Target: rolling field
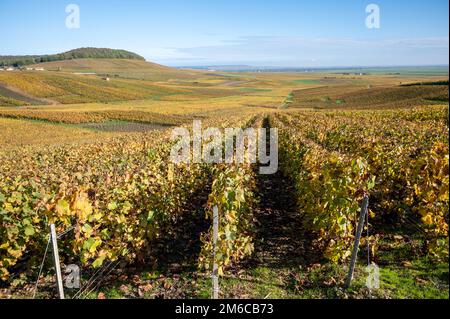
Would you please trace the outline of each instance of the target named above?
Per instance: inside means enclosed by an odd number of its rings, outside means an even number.
[[[36,121],[1,118],[0,125],[2,133],[0,139],[1,150],[0,153],[7,152],[13,149],[23,149],[27,147],[46,147],[58,145],[63,145],[73,143],[88,143],[98,139],[105,139],[109,134],[101,134],[97,131],[85,129],[81,129],[75,126],[61,125],[51,123]]]
[[[30,67],[41,67],[50,71],[59,71],[73,73],[96,73],[102,75],[108,75],[112,77],[119,77],[135,79],[164,80],[172,78],[185,78],[187,79],[196,77],[197,73],[194,71],[179,71],[175,69],[149,62],[136,60],[116,59],[76,59],[74,60],[70,60],[49,62],[33,65]]]
[[[408,108],[418,106],[429,103],[440,103],[448,101],[448,85],[432,85],[402,86],[398,85],[393,87],[377,87],[373,88],[369,86],[364,88],[350,87],[344,93],[336,87],[323,89],[319,88],[309,90],[307,89],[294,91],[294,94],[292,107],[301,107],[306,108],[310,107],[323,109],[336,107],[357,108],[372,108],[376,109],[385,108]]]
[[[209,298],[212,263],[219,264],[221,298],[449,298],[448,255],[449,163],[448,122],[448,74],[409,70],[407,75],[397,74],[342,75],[334,73],[236,73],[177,70],[139,61],[82,59],[44,63],[45,71],[14,71],[0,74],[0,297],[31,297],[47,241],[47,223],[56,223],[59,234],[69,230],[58,243],[62,265],[75,264],[82,266],[83,282],[89,283],[97,271],[105,274],[97,284],[66,293],[77,298]],[[170,159],[172,128],[181,126],[192,132],[193,119],[201,119],[203,127],[278,128],[279,171],[271,175],[260,175],[257,164],[171,164]],[[365,194],[369,197],[368,227],[363,234],[354,283],[349,290],[344,287],[361,201]],[[38,298],[49,298],[54,294],[51,264],[49,260],[39,283]],[[365,286],[367,259],[380,267],[380,288],[370,290]],[[218,255],[212,260],[212,210],[217,206],[220,212]],[[445,85],[426,84],[435,81],[447,81]]]

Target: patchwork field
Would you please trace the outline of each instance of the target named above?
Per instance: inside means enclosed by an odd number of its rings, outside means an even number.
[[[24,149],[31,146],[44,147],[61,145],[73,143],[91,143],[96,140],[105,139],[109,134],[101,134],[100,131],[89,129],[88,125],[84,129],[78,126],[60,125],[52,123],[38,121],[9,119],[5,118],[0,118],[0,125],[1,131],[0,142],[1,148],[0,153],[7,152],[13,149]]]
[[[60,238],[61,264],[77,263],[82,267],[83,281],[88,284],[98,271],[107,274],[96,286],[66,293],[75,298],[208,298],[210,293],[210,272],[213,261],[219,265],[222,298],[448,298],[448,187],[449,179],[448,108],[448,73],[414,70],[402,74],[390,69],[363,75],[353,75],[331,70],[319,73],[283,72],[219,72],[173,69],[137,60],[80,59],[39,64],[45,71],[0,71],[0,297],[31,297],[47,241],[47,223],[56,223]],[[182,126],[191,131],[193,119],[201,119],[204,127],[278,128],[279,137],[279,171],[274,175],[259,175],[257,165],[191,164],[172,165],[169,160],[172,128]],[[364,233],[353,285],[349,290],[344,285],[361,202],[365,194],[369,197],[368,229]],[[367,259],[381,267],[380,289],[370,290],[364,285]],[[38,298],[48,298],[54,295],[51,264],[48,260],[39,284]],[[212,209],[216,205],[220,211],[218,256],[212,260]]]
[[[294,91],[294,97],[292,107],[308,108],[308,107],[325,109],[334,107],[357,108],[405,108],[423,105],[429,103],[444,103],[448,101],[448,83],[441,85],[427,85],[405,86],[400,85],[391,87],[373,87],[370,85],[364,88],[359,87],[335,87],[319,88],[298,90]]]

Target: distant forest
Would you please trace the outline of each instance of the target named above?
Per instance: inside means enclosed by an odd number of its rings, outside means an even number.
[[[91,58],[124,59],[145,60],[143,57],[135,53],[124,50],[119,50],[104,48],[79,48],[64,53],[49,55],[38,55],[16,56],[0,56],[0,67],[11,66],[18,67],[26,65],[47,62],[87,58]]]

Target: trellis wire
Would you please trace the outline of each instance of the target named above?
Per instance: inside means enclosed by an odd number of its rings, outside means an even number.
[[[119,265],[120,261],[117,261],[114,266],[110,269],[109,270],[104,276],[99,277],[102,278],[98,281],[97,285],[96,285],[90,290],[82,296],[80,294],[80,298],[81,298],[85,299],[89,294],[99,287],[99,286],[102,282],[103,279],[107,276]]]
[[[59,239],[74,229],[76,227],[70,227],[70,228],[58,235],[57,238]]]
[[[80,289],[72,298],[73,299],[80,297],[83,293],[85,291],[90,288],[93,283],[98,279],[105,270],[111,266],[113,262],[109,262],[104,265],[96,270],[93,275],[89,278],[88,282],[81,288]]]
[[[37,292],[37,290],[39,281],[41,276],[48,251],[49,246],[51,241],[51,236],[49,236],[42,261],[40,266],[38,275],[37,279],[35,283],[35,286],[32,299],[33,298],[34,300]],[[60,234],[56,235],[58,239],[62,237],[74,229],[74,227],[70,227],[70,228]]]
[[[50,243],[51,239],[49,235],[49,237],[44,254],[40,267],[37,279],[36,281],[34,290],[33,294],[33,298],[34,300],[37,292],[37,291],[39,280],[42,273],[42,272],[46,257]]]

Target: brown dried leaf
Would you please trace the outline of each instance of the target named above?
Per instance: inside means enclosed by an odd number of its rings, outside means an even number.
[[[124,293],[128,293],[129,289],[127,285],[121,285],[119,289]]]

